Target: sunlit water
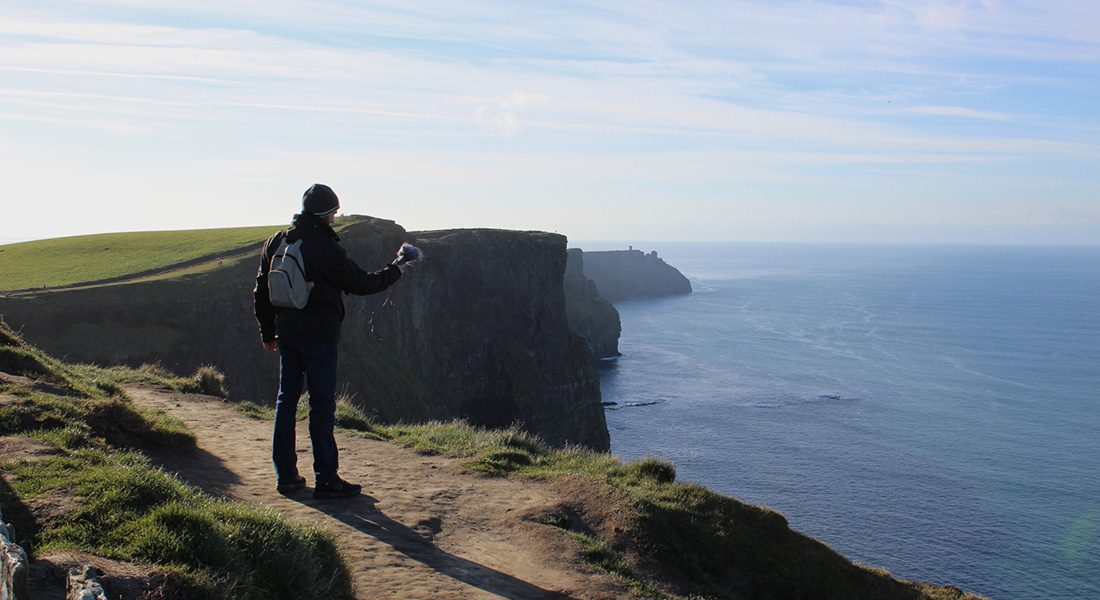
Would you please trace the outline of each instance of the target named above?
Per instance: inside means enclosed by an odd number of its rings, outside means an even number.
[[[691,296],[620,303],[623,357],[602,370],[603,399],[620,403],[607,413],[613,451],[626,459],[655,454],[675,461],[680,480],[696,481],[749,502],[770,506],[786,514],[793,528],[820,539],[850,558],[885,567],[902,577],[951,584],[998,598],[1100,598],[1100,248],[740,245],[661,244],[654,247],[692,280],[696,292]]]

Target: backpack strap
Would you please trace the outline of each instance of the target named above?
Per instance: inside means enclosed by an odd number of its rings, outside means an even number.
[[[268,254],[265,258],[267,263],[268,269],[270,270],[272,263],[278,254],[283,242],[287,239],[289,233],[288,230],[282,230],[275,233],[272,237],[267,247]]]

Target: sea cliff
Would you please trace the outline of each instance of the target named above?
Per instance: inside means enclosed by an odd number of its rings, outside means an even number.
[[[644,253],[639,250],[630,250],[584,252],[583,272],[585,276],[594,281],[601,297],[611,302],[639,298],[688,294],[692,292],[691,284],[686,277],[675,268],[664,262],[655,251]]]
[[[567,314],[571,330],[584,338],[593,357],[599,359],[615,357],[619,356],[618,341],[621,334],[621,324],[618,312],[612,304],[601,297],[595,283],[584,274],[584,260],[585,254],[582,250],[574,248],[569,250],[564,282]]]
[[[606,451],[609,438],[600,401],[599,383],[586,342],[569,330],[563,285],[567,261],[565,237],[549,233],[490,230],[455,230],[410,233],[391,221],[360,217],[341,231],[343,248],[366,270],[382,268],[403,240],[421,246],[428,258],[408,271],[392,290],[370,297],[345,297],[347,312],[340,349],[340,383],[359,407],[382,422],[418,422],[435,419],[464,418],[477,425],[500,426],[515,422],[553,444],[575,443]],[[225,373],[232,399],[271,404],[278,381],[278,357],[261,349],[251,304],[259,247],[220,264],[217,269],[188,276],[0,298],[0,313],[32,343],[70,361],[136,365],[155,362],[177,373],[192,373],[199,365],[213,364]]]

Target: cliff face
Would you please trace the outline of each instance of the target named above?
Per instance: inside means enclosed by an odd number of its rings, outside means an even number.
[[[363,269],[378,269],[390,260],[401,241],[412,241],[424,250],[427,260],[411,269],[392,289],[372,297],[345,296],[346,314],[340,351],[340,387],[354,395],[354,402],[384,422],[465,418],[478,425],[500,426],[518,422],[555,445],[570,442],[607,450],[609,438],[600,401],[599,384],[585,341],[568,330],[563,287],[567,246],[563,236],[534,232],[471,230],[408,233],[392,222],[368,218],[341,231],[342,244]],[[214,364],[225,373],[232,398],[270,404],[274,400],[278,378],[278,358],[261,348],[251,304],[258,249],[255,254],[214,271],[189,277],[0,299],[0,313],[32,343],[57,356],[76,362],[141,364],[155,361],[178,373],[190,373],[203,364]]]
[[[583,274],[595,282],[601,297],[612,302],[634,298],[667,296],[692,293],[690,281],[676,269],[660,259],[655,251],[646,254],[638,250],[584,252]]]
[[[445,399],[449,411],[483,425],[504,426],[518,420],[553,443],[580,442],[601,449],[609,448],[609,438],[600,401],[599,381],[583,339],[570,331],[566,316],[563,283],[566,266],[566,240],[562,235],[494,230],[458,230],[415,233],[416,242],[427,255],[423,266],[417,266],[396,286],[392,301],[405,310],[395,311],[375,327],[385,340],[393,335],[395,354],[408,364],[416,378],[429,384],[438,401]],[[372,297],[360,301],[371,304]]]
[[[618,349],[618,341],[621,334],[621,324],[619,314],[612,304],[600,296],[595,283],[584,275],[584,253],[579,249],[569,249],[564,283],[567,315],[571,330],[584,338],[593,357],[598,359],[620,356]]]

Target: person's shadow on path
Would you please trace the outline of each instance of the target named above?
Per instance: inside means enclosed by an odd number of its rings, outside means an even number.
[[[200,447],[190,450],[181,452],[176,450],[162,449],[150,449],[144,451],[153,464],[177,476],[182,480],[202,488],[207,493],[216,497],[228,497],[234,488],[242,483],[241,477],[220,457]]]
[[[552,599],[570,598],[566,594],[545,589],[502,572],[444,551],[415,530],[386,516],[382,511],[375,507],[376,499],[366,494],[351,498],[319,500],[309,497],[310,491],[306,489],[287,495],[288,499],[301,503],[333,517],[358,530],[375,538],[407,556],[446,576],[493,594],[512,599]],[[436,533],[440,530],[437,518],[416,525]]]

